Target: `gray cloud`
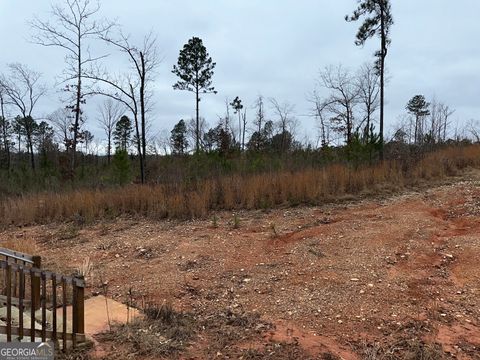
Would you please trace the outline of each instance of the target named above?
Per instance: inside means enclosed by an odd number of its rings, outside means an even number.
[[[364,62],[371,61],[378,41],[373,39],[363,48],[356,47],[353,42],[358,24],[345,22],[342,18],[356,7],[356,0],[333,1],[329,0],[244,0],[240,1],[198,0],[171,1],[163,0],[141,0],[134,2],[123,0],[103,0],[101,14],[109,18],[116,18],[133,40],[139,41],[151,28],[158,36],[158,42],[163,59],[155,86],[155,106],[152,118],[154,130],[171,129],[179,119],[194,116],[194,103],[192,94],[173,90],[172,85],[176,80],[171,69],[183,44],[192,36],[201,37],[217,65],[214,83],[220,94],[204,96],[201,106],[201,113],[212,125],[224,111],[225,98],[239,96],[251,107],[257,93],[295,104],[296,112],[305,132],[312,133],[314,121],[304,116],[310,112],[306,96],[313,89],[318,71],[327,65],[341,63],[353,70]],[[476,0],[465,0],[453,2],[449,0],[392,0],[395,23],[392,32],[393,43],[387,59],[390,79],[387,90],[386,127],[395,123],[411,96],[421,92],[429,98],[434,96],[457,109],[454,120],[465,121],[471,118],[480,118],[480,72],[480,47],[475,44],[479,29],[477,15],[480,11],[480,2]],[[28,42],[31,30],[26,22],[35,15],[44,18],[48,17],[49,1],[16,0],[12,1],[2,0],[0,4],[0,23],[2,58],[0,71],[5,70],[5,63],[19,61],[44,74],[44,79],[53,87],[55,77],[61,75],[64,54],[57,49],[43,48]],[[115,50],[94,45],[92,49],[112,54],[106,61],[110,68],[123,68],[126,62]],[[52,90],[42,103],[39,112],[46,113],[61,105],[58,92]],[[92,104],[88,108],[89,128],[95,128],[95,108]]]

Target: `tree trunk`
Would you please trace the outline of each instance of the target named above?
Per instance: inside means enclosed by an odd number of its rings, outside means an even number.
[[[417,144],[418,142],[419,125],[419,118],[417,114],[416,117],[415,122],[414,139],[414,144]]]
[[[141,134],[143,164],[144,172],[146,165],[146,120],[145,97],[145,86],[146,78],[144,53],[140,52],[141,63],[140,90],[140,99],[141,121]],[[145,174],[144,176],[144,180],[141,182],[144,183],[145,179]]]
[[[139,158],[140,163],[140,167],[141,183],[144,184],[145,182],[145,177],[144,160],[142,152],[141,141],[139,130],[138,119],[137,115],[135,115],[135,122],[137,142],[137,150]]]
[[[364,131],[365,141],[366,144],[368,144],[370,139],[370,126],[372,110],[371,111],[372,105],[372,98],[370,88],[367,102],[366,106],[367,110],[367,122],[366,127]]]
[[[242,149],[242,143],[241,145],[242,139],[241,141],[242,137],[242,133],[241,118],[241,114],[240,109],[236,110],[238,111],[239,121],[239,129],[238,138],[239,144],[239,148]]]
[[[26,129],[27,135],[27,147],[30,157],[31,167],[33,171],[34,173],[35,171],[35,162],[33,148],[32,138],[32,134],[31,130]]]
[[[246,110],[243,115],[243,126],[242,143],[242,151],[245,151],[245,143],[246,127]]]
[[[3,119],[4,123],[3,130],[3,138],[4,148],[6,156],[6,160],[7,170],[10,170],[11,163],[10,146],[7,134],[6,123],[6,121],[4,117]]]
[[[78,138],[80,118],[81,114],[80,106],[81,104],[81,89],[82,83],[81,79],[82,75],[81,52],[81,38],[79,32],[78,37],[78,65],[77,72],[78,70],[77,79],[77,88],[76,95],[75,114],[74,129],[72,147],[72,152],[71,171],[73,177],[75,173],[76,163],[76,154]]]
[[[200,134],[199,123],[199,90],[197,86],[196,91],[196,129],[195,133],[196,139],[196,154],[200,153],[199,152],[199,138]]]
[[[347,144],[348,146],[351,142],[352,138],[352,116],[351,111],[348,106],[346,112],[347,137]]]
[[[136,134],[137,151],[138,153],[140,163],[140,167],[141,183],[144,184],[145,182],[145,175],[144,158],[142,154],[141,138],[140,135],[138,119],[138,110],[136,102],[135,101],[134,108],[134,118]],[[134,90],[132,85],[130,83],[130,90],[132,95],[134,94]]]
[[[111,161],[111,132],[109,131],[108,137],[107,154],[107,164],[110,165]]]
[[[381,12],[381,43],[380,76],[380,160],[384,160],[384,74],[385,68],[386,46],[385,19],[384,3],[381,0],[380,4]]]
[[[10,170],[11,157],[10,152],[10,146],[7,133],[7,120],[5,119],[3,98],[1,97],[0,96],[0,101],[1,115],[3,123],[2,132],[4,148],[5,149],[7,165],[7,170]]]

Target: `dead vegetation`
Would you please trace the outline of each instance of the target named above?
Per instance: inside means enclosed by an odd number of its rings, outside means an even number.
[[[259,339],[263,333],[273,328],[273,325],[262,320],[259,314],[251,313],[246,313],[242,311],[234,311],[227,309],[228,310],[204,316],[201,322],[201,326],[205,331],[208,337],[210,345],[206,350],[204,356],[206,358],[212,358],[221,354],[225,357],[241,354],[245,350],[238,345],[247,344],[253,340]]]
[[[167,303],[160,306],[156,305],[150,305],[143,310],[145,317],[136,319],[132,322],[125,324],[113,324],[111,331],[98,335],[98,340],[108,343],[112,345],[113,352],[109,353],[109,358],[123,358],[127,354],[130,356],[148,356],[158,358],[170,358],[175,357],[188,346],[195,336],[197,325],[194,318],[191,314],[175,311],[171,304]]]
[[[412,319],[398,328],[392,327],[386,330],[389,334],[373,343],[365,340],[353,347],[363,360],[445,360],[451,358],[442,348],[442,346],[434,342],[428,343],[424,341],[428,334],[434,333],[435,329],[427,322]]]
[[[176,183],[151,186],[132,185],[122,188],[95,190],[83,190],[61,193],[46,193],[6,199],[0,205],[0,224],[4,226],[63,221],[73,221],[77,227],[95,219],[104,218],[125,214],[145,216],[152,219],[206,217],[210,211],[242,209],[262,209],[285,205],[316,204],[348,196],[353,196],[366,193],[377,193],[383,189],[392,190],[413,185],[425,180],[441,179],[469,166],[476,167],[480,166],[480,146],[472,145],[465,147],[452,147],[428,154],[422,160],[400,161],[391,160],[376,165],[357,168],[340,164],[327,166],[319,169],[307,169],[295,172],[268,173],[245,176],[239,175],[226,176],[215,180],[205,180],[194,183]],[[65,239],[75,237],[76,232],[72,230],[59,235]],[[239,219],[235,216],[233,222],[234,230],[239,226]]]
[[[442,349],[440,345],[434,344],[427,344],[419,339],[412,339],[408,340],[402,340],[393,344],[387,344],[382,346],[380,343],[368,344],[364,344],[362,349],[358,352],[364,360],[445,360],[451,358]]]
[[[66,352],[57,349],[55,355],[55,360],[92,360],[96,358],[92,356],[93,343],[90,341],[86,341],[88,342],[82,344],[75,349],[71,349]]]
[[[144,304],[144,299],[163,305],[169,298],[174,307],[147,307],[147,320],[115,328],[112,333],[96,337],[104,351],[100,358],[111,359],[143,358],[188,359],[370,359],[375,360],[452,359],[477,359],[480,339],[478,251],[479,247],[480,171],[470,170],[457,179],[427,189],[423,186],[391,197],[377,197],[338,205],[328,204],[316,207],[279,208],[268,211],[240,211],[240,228],[233,229],[233,211],[215,212],[217,227],[212,227],[212,219],[181,221],[120,218],[112,222],[84,225],[75,239],[60,241],[46,241],[62,231],[63,224],[40,225],[20,228],[12,227],[0,233],[2,243],[33,238],[48,269],[67,263],[75,268],[61,273],[75,272],[90,273],[88,294],[102,293],[101,284],[108,284],[108,296],[123,302],[133,300],[125,295],[134,287],[134,304]],[[151,343],[166,347],[157,354]],[[168,333],[164,325],[169,323],[174,324]]]
[[[11,250],[27,254],[33,254],[37,253],[38,247],[34,238],[25,234],[21,234],[21,236],[13,237],[2,243],[2,246]]]
[[[111,330],[96,336],[97,340],[109,345],[111,350],[106,358],[111,359],[119,359],[133,356],[170,359],[178,357],[188,351],[189,346],[200,337],[208,340],[209,345],[202,354],[202,358],[212,358],[221,356],[244,355],[244,359],[256,359],[258,354],[265,354],[266,349],[262,350],[242,349],[238,344],[246,343],[260,337],[262,333],[272,328],[271,324],[261,320],[259,314],[250,314],[228,310],[212,314],[195,314],[177,311],[168,302],[162,305],[148,305],[143,311],[145,317],[136,319],[132,322],[120,325],[113,325]],[[285,357],[285,359],[293,359],[293,357]],[[274,353],[271,347],[269,352]]]
[[[314,360],[318,359],[323,360],[341,360],[338,357],[329,353],[325,353],[319,356],[314,357],[305,352],[297,343],[290,344],[286,343],[271,343],[266,345],[260,349],[249,348],[251,349],[236,349],[233,351],[229,351],[225,354],[225,358],[248,360],[261,360],[265,359],[288,360],[296,360],[300,359],[305,360]]]
[[[211,359],[215,358],[252,360],[270,358],[279,360],[340,359],[332,354],[326,353],[313,357],[309,354],[296,342],[291,343],[270,341],[266,342],[259,341],[264,333],[275,328],[273,324],[263,321],[258,314],[227,310],[212,314],[190,314],[176,311],[169,303],[159,306],[149,306],[143,310],[146,317],[124,325],[114,325],[111,331],[98,335],[96,339],[109,346],[110,350],[104,359],[123,359],[137,357],[171,359],[189,357],[189,346],[200,338],[209,343],[201,354],[192,355],[192,358],[200,358]]]

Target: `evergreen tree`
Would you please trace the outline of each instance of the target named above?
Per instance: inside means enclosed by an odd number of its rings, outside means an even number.
[[[387,51],[388,47],[391,43],[390,35],[390,29],[394,22],[391,12],[391,5],[390,0],[359,0],[359,7],[353,12],[352,16],[345,16],[346,21],[356,21],[364,16],[364,21],[357,32],[355,44],[362,47],[368,39],[378,35],[381,41],[380,50],[375,53],[377,59],[376,64],[378,72],[380,76],[380,139],[381,143],[380,150],[380,158],[383,159],[384,125],[384,99],[385,77],[385,59],[387,55]]]
[[[131,179],[131,166],[127,151],[118,147],[113,157],[113,162],[112,160],[113,168],[113,174],[115,182],[120,185],[124,185],[128,183]]]
[[[290,151],[292,147],[293,143],[293,138],[292,134],[288,131],[281,131],[273,136],[270,141],[270,149],[275,152],[278,153],[284,153]]]
[[[229,131],[224,128],[224,124],[220,123],[215,128],[211,128],[208,132],[204,134],[203,140],[207,151],[218,151],[219,154],[222,155],[228,154],[234,147],[233,140],[232,136]]]
[[[268,149],[272,142],[273,132],[273,122],[270,120],[265,122],[264,127],[259,130],[255,131],[252,135],[247,145],[248,149],[252,151],[264,151]]]
[[[239,97],[237,96],[230,104],[230,105],[234,110],[234,114],[238,114],[239,128],[238,126],[239,132],[238,136],[239,142],[239,148],[242,136],[242,115],[241,111],[244,107]],[[244,148],[244,138],[241,145],[242,151]]]
[[[184,90],[194,92],[196,97],[196,140],[195,149],[198,154],[200,147],[199,110],[200,94],[217,93],[212,85],[213,70],[217,64],[212,61],[201,39],[197,37],[192,37],[180,52],[177,64],[173,66],[172,72],[181,79],[172,86],[176,90]]]
[[[13,133],[13,129],[10,122],[4,117],[0,115],[0,164],[8,170],[10,169],[11,155],[11,148],[13,143],[10,139]]]
[[[26,141],[27,151],[30,156],[31,167],[35,172],[35,165],[34,150],[33,146],[34,142],[34,136],[38,127],[38,123],[30,116],[22,117],[17,116],[15,120],[17,129],[19,130],[19,138],[20,134],[24,136]]]
[[[47,122],[43,121],[38,124],[38,125],[35,132],[35,140],[38,152],[42,152],[47,150],[54,141],[54,130]]]
[[[18,153],[21,153],[22,139],[25,135],[25,132],[20,122],[21,116],[16,116],[12,123],[12,130],[13,132],[16,136],[17,144],[16,149]]]
[[[429,109],[430,103],[428,103],[423,95],[416,95],[407,103],[406,108],[409,113],[415,116],[415,130],[414,135],[415,143],[419,143],[423,141],[424,130],[423,121],[424,117],[430,115],[430,111]]]
[[[186,151],[188,147],[187,132],[187,127],[185,122],[182,118],[174,127],[171,132],[170,141],[173,153],[175,154],[179,154],[183,155]]]
[[[94,136],[90,131],[86,130],[84,130],[83,133],[83,138],[85,145],[85,149],[86,155],[88,155],[90,146],[93,141],[94,137]]]
[[[132,131],[133,131],[132,127],[132,123],[130,119],[126,116],[122,116],[116,124],[115,129],[113,133],[113,137],[116,148],[120,150],[127,151],[131,140]]]
[[[49,124],[43,121],[38,124],[35,133],[35,141],[40,160],[39,159],[41,169],[45,170],[50,169],[53,165],[52,159],[53,155],[58,149],[58,145],[54,141],[54,130]]]
[[[0,162],[1,166],[5,165],[6,169],[9,170],[11,161],[11,149],[12,143],[10,140],[12,133],[12,127],[10,121],[6,118],[5,113],[5,101],[4,97],[5,89],[0,85],[0,151]]]

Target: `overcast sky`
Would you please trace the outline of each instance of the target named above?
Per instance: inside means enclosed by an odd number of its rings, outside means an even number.
[[[217,65],[213,81],[219,94],[205,96],[201,104],[201,114],[213,125],[224,112],[226,98],[241,97],[250,112],[250,122],[254,115],[250,108],[258,94],[295,104],[295,113],[301,125],[298,137],[314,133],[314,120],[308,117],[310,106],[306,98],[314,88],[319,71],[326,66],[340,63],[353,70],[365,62],[372,61],[372,55],[379,43],[375,37],[362,49],[353,44],[358,23],[346,23],[343,18],[357,6],[357,0],[187,0],[136,0],[101,0],[101,16],[117,20],[136,42],[152,29],[158,36],[158,44],[163,60],[158,70],[154,99],[155,105],[152,119],[154,131],[170,130],[179,119],[194,117],[194,94],[171,89],[176,80],[171,70],[184,43],[194,35],[202,38],[210,54]],[[452,120],[463,122],[472,119],[480,119],[480,46],[478,41],[480,0],[391,0],[395,24],[392,30],[392,44],[386,61],[390,79],[386,92],[386,125],[390,130],[404,110],[406,102],[415,94],[424,94],[429,100],[434,96],[456,110]],[[62,73],[64,53],[60,49],[44,48],[29,42],[32,31],[27,23],[36,15],[43,20],[49,17],[50,0],[0,0],[0,71],[4,71],[6,63],[21,62],[42,73],[51,90],[39,106],[36,116],[40,117],[60,107],[59,94],[53,87],[56,78]],[[111,49],[98,48],[99,52],[111,54],[105,61],[111,70],[121,66],[123,56]],[[88,128],[101,138],[96,122],[95,100],[91,100],[88,109]]]

